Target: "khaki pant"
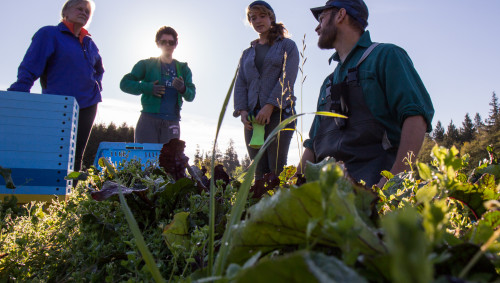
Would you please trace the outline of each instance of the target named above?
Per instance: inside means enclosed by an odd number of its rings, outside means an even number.
[[[169,121],[158,118],[155,117],[146,113],[142,113],[139,119],[135,130],[135,134],[134,138],[136,143],[158,143],[163,144],[168,143],[171,139],[176,138],[180,139],[180,128],[179,121]]]

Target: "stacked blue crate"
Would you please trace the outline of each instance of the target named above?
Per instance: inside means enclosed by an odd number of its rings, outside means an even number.
[[[17,189],[12,190],[6,188],[4,179],[0,177],[0,197],[14,194],[22,204],[33,200],[48,201],[59,195],[60,199],[70,192],[72,185],[71,181],[67,181],[63,178],[73,171],[79,108],[78,104],[73,97],[56,95],[45,95],[15,92],[0,91],[0,166],[12,169],[12,179]]]

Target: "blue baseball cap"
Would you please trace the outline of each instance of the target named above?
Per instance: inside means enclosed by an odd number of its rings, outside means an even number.
[[[325,6],[318,7],[310,9],[314,16],[317,20],[322,11],[326,9],[335,8],[339,9],[344,8],[349,16],[350,16],[360,23],[362,24],[363,28],[367,28],[368,24],[367,20],[369,15],[367,7],[363,0],[330,0],[326,2]]]
[[[249,9],[253,7],[253,6],[260,5],[264,6],[265,7],[270,10],[274,15],[274,11],[273,9],[267,2],[263,1],[255,1],[251,3],[248,7]]]

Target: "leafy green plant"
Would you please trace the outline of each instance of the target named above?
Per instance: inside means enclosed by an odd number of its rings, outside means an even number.
[[[446,282],[450,280],[464,280],[476,282],[492,282],[500,273],[500,244],[498,240],[500,223],[499,178],[494,159],[464,179],[461,174],[464,163],[455,150],[435,147],[433,151],[434,161],[431,165],[415,164],[420,172],[406,172],[392,177],[382,189],[367,188],[344,177],[343,165],[330,160],[306,167],[307,184],[294,186],[293,167],[289,168],[278,178],[280,186],[256,202],[250,198],[249,184],[234,182],[223,187],[222,181],[214,181],[214,250],[218,251],[217,266],[221,273],[208,276],[210,193],[199,188],[192,179],[182,178],[176,181],[160,168],[144,168],[136,161],[121,164],[116,168],[103,160],[104,171],[89,170],[86,182],[81,181],[66,202],[32,203],[20,208],[10,198],[0,203],[2,221],[0,237],[0,281],[25,281],[46,282],[48,278],[55,281],[163,281],[228,281],[241,282],[265,280],[280,282],[318,281],[363,282]],[[153,276],[151,265],[158,267]],[[127,216],[133,224],[127,225]],[[237,207],[242,209],[238,216]]]
[[[308,274],[308,270],[287,262],[293,252],[317,250],[335,255],[358,274],[371,281],[412,282],[427,282],[448,276],[487,283],[498,276],[494,266],[498,263],[499,253],[496,228],[500,225],[498,208],[485,207],[479,216],[481,220],[474,222],[468,206],[477,208],[485,203],[498,200],[500,189],[497,179],[485,173],[474,183],[468,183],[467,178],[463,179],[459,172],[464,163],[455,150],[436,147],[433,151],[435,160],[432,166],[416,164],[423,179],[417,179],[414,171],[394,176],[378,194],[343,177],[343,169],[331,161],[309,167],[307,174],[308,183],[298,188],[282,189],[248,209],[244,220],[235,222],[226,232],[229,236],[225,269],[217,277],[224,276],[243,281],[255,267],[248,267],[248,261],[253,261],[253,266],[260,266],[257,276],[272,266],[275,273],[280,274],[278,262],[283,261],[293,266],[293,274]],[[467,199],[478,199],[478,204],[474,207]],[[456,216],[460,216],[461,226],[456,225]],[[463,254],[460,264],[456,261]]]
[[[104,159],[99,162],[104,169],[101,173],[93,168],[84,174],[77,173],[67,177],[75,179],[86,177],[71,194],[67,202],[55,202],[49,205],[44,203],[32,203],[22,208],[17,207],[14,199],[7,199],[0,203],[2,224],[0,238],[0,281],[16,280],[27,281],[44,281],[48,278],[57,281],[106,281],[110,282],[126,280],[141,281],[162,280],[163,277],[180,280],[196,270],[206,267],[207,259],[209,194],[199,189],[192,180],[186,178],[175,181],[160,168],[144,167],[137,161],[122,163],[116,168]],[[191,243],[188,250],[181,252],[176,242],[169,246],[167,239],[166,227],[175,223],[175,215],[187,213],[188,233],[187,237]],[[224,219],[231,206],[232,196],[236,191],[230,189],[216,191],[217,201],[217,219]],[[146,262],[147,249],[151,254],[148,261],[158,268],[156,272]],[[224,221],[218,221],[217,230],[224,229]],[[132,225],[127,225],[128,220]]]

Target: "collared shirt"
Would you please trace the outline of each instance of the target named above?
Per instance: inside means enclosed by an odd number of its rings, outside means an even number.
[[[87,36],[91,36],[89,32],[84,28],[81,28],[80,33],[78,37],[81,44],[83,44],[83,39]],[[64,20],[62,21],[71,32],[74,33],[74,23],[69,22],[69,21]]]
[[[359,77],[365,100],[372,114],[385,127],[389,140],[394,147],[400,145],[402,125],[407,117],[422,115],[427,123],[427,133],[432,130],[432,121],[434,110],[430,96],[413,65],[412,61],[403,49],[393,44],[382,44],[377,46],[359,67]],[[333,74],[333,85],[342,82],[347,75],[349,69],[355,67],[364,52],[372,43],[369,32],[366,30],[346,59],[342,63],[337,52],[328,61],[336,60],[338,64]],[[320,91],[317,106],[317,111],[326,111],[326,89],[330,81],[330,76],[325,79]],[[320,120],[318,115],[313,121],[309,134],[310,138],[303,143],[306,148],[313,149],[313,140],[318,133]]]
[[[266,104],[271,104],[278,108],[285,108],[291,104],[295,99],[293,90],[298,71],[299,59],[299,54],[297,46],[293,40],[286,38],[282,39],[278,38],[270,48],[265,57],[261,72],[259,72],[255,64],[255,47],[258,41],[253,41],[250,47],[244,51],[241,57],[237,76],[234,89],[234,116],[238,117],[241,110],[249,111],[262,107]],[[283,79],[283,64],[286,64],[285,69],[286,74],[283,88],[279,79]],[[283,95],[281,94],[284,88],[288,91]],[[286,62],[284,58],[285,52],[287,55]]]

